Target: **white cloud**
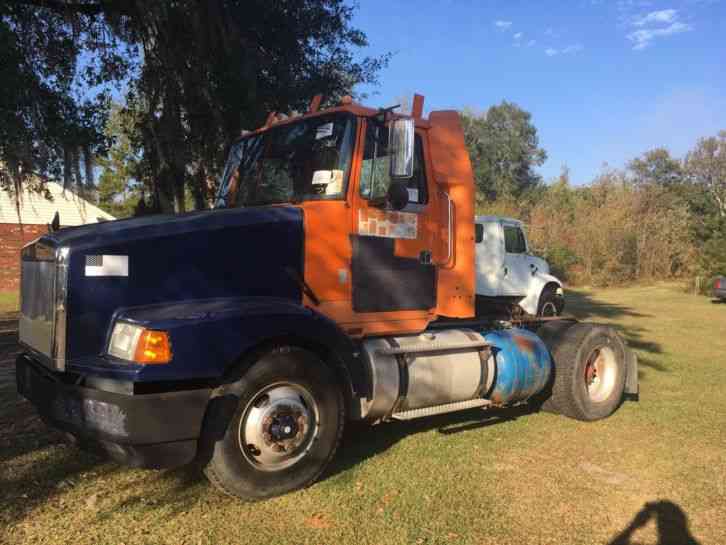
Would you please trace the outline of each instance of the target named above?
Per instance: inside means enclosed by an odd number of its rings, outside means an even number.
[[[561,49],[552,48],[552,47],[545,49],[545,54],[550,57],[555,56],[560,54],[565,55],[570,54],[574,54],[584,50],[584,46],[581,44],[573,44],[565,47]]]
[[[581,44],[573,44],[564,48],[561,52],[564,54],[576,53],[582,51],[585,47]]]
[[[655,40],[693,30],[693,27],[688,23],[681,21],[679,11],[675,9],[663,9],[654,11],[645,12],[639,15],[630,16],[625,19],[625,25],[635,29],[628,33],[625,37],[633,44],[632,50],[643,50],[650,46]]]
[[[678,11],[674,9],[664,9],[666,10],[653,11],[633,19],[632,24],[635,26],[640,27],[652,24],[670,24],[675,22],[678,18]]]
[[[513,35],[513,36],[515,40],[519,40],[523,37],[523,33],[522,32],[518,32]]]
[[[677,21],[666,27],[660,28],[640,29],[628,34],[627,39],[634,43],[633,50],[642,50],[648,47],[656,38],[665,37],[686,32],[693,30],[692,25]]]
[[[653,2],[649,0],[619,0],[615,3],[619,11],[627,11],[631,10],[635,8],[642,8],[652,6]]]
[[[498,20],[494,22],[494,25],[498,28],[502,30],[507,30],[512,26],[512,22],[510,21],[502,20]]]
[[[532,39],[527,42],[527,47],[531,47],[535,45],[537,43],[536,40]]]

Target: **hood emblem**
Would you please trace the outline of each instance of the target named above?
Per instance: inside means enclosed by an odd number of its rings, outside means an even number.
[[[127,255],[86,255],[85,268],[85,276],[98,277],[104,276],[121,277],[129,277],[129,261]]]

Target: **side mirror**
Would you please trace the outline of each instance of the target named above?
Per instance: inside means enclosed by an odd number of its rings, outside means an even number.
[[[389,135],[390,177],[393,179],[407,179],[413,177],[415,125],[414,119],[410,118],[400,118],[392,121],[389,126]]]
[[[404,182],[396,181],[392,181],[387,192],[387,201],[390,207],[394,210],[401,210],[407,206],[409,199],[409,195],[407,187]]]

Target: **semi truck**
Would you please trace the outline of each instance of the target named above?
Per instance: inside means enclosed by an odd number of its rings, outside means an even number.
[[[510,218],[495,216],[475,216],[475,243],[476,291],[477,303],[482,313],[486,313],[495,304],[508,305],[513,318],[524,313],[531,315],[549,317],[561,315],[565,305],[564,295],[562,282],[550,273],[549,265],[546,260],[534,255],[531,250],[521,221]]]
[[[629,394],[638,395],[637,359],[612,327],[555,318],[518,318],[476,299],[475,187],[458,112],[437,110],[423,117],[423,97],[415,94],[411,115],[365,107],[348,98],[322,111],[317,96],[306,113],[292,117],[270,114],[263,126],[232,143],[213,209],[177,215],[148,216],[50,231],[22,249],[19,339],[23,349],[16,361],[17,390],[33,404],[44,421],[68,434],[80,447],[104,451],[114,459],[134,467],[167,468],[195,462],[221,492],[247,500],[267,498],[309,485],[319,477],[335,454],[348,421],[399,422],[461,410],[529,404],[579,420],[592,421],[610,416]]]

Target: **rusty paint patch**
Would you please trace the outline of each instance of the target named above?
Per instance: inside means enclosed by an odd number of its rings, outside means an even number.
[[[533,354],[535,351],[535,343],[531,340],[525,337],[517,335],[513,335],[514,340],[517,347],[528,354]]]

